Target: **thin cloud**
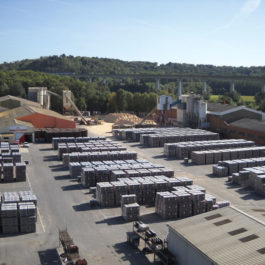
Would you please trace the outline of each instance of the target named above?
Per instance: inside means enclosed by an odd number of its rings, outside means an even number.
[[[244,19],[251,15],[251,14],[257,10],[260,5],[262,1],[263,0],[247,0],[239,10],[230,21],[223,26],[218,29],[225,29],[229,28],[237,21],[241,19]]]

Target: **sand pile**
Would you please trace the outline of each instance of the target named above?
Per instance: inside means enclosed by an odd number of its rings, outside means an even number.
[[[127,113],[111,113],[109,114],[108,114],[104,117],[103,118],[104,121],[107,122],[113,123],[117,125],[125,124],[134,125],[140,123],[142,119],[137,116],[133,114]],[[152,120],[147,120],[142,124],[151,124],[156,125],[156,123]]]

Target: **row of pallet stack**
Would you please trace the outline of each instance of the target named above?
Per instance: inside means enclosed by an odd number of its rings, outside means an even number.
[[[112,131],[114,137],[120,140],[128,140],[139,141],[142,145],[150,147],[163,147],[165,143],[169,143],[189,141],[215,140],[219,140],[219,134],[203,130],[198,129],[184,128],[172,127],[170,128],[144,128],[138,129],[134,128],[128,129],[115,129]]]
[[[70,175],[73,177],[81,176],[81,184],[86,188],[95,186],[99,182],[106,182],[115,181],[119,179],[126,178],[144,177],[149,176],[160,175],[164,175],[170,178],[174,176],[174,171],[163,166],[162,165],[149,163],[145,160],[117,160],[115,161],[110,161],[114,164],[107,164],[106,161],[102,161],[103,164],[99,164],[101,161],[97,161],[93,162],[89,165],[86,163],[78,163],[70,164]]]
[[[15,163],[15,165],[12,163],[3,163],[1,167],[0,165],[0,180],[3,182],[12,182],[16,181],[17,182],[26,181],[26,164],[23,162],[19,162],[21,163]]]
[[[21,162],[21,154],[19,151],[19,146],[15,144],[13,144],[13,145],[6,142],[1,142],[0,145],[0,164],[7,163],[17,163]]]
[[[54,150],[57,150],[60,143],[87,143],[93,141],[104,140],[107,138],[103,137],[53,137],[52,140],[52,146]]]
[[[63,154],[63,165],[67,167],[69,166],[69,163],[74,162],[89,162],[94,161],[115,160],[128,160],[133,159],[133,160],[137,159],[137,153],[133,151],[103,151],[101,152],[88,152],[78,153],[80,152]]]
[[[157,192],[166,191],[171,191],[174,187],[187,185],[192,185],[193,181],[187,177],[171,178],[161,175],[159,176],[142,177],[119,179],[114,182],[101,182],[97,183],[96,190],[96,197],[98,202],[101,207],[110,207],[119,206],[121,203],[121,196],[129,194],[135,194],[137,199],[136,202],[139,204],[146,204],[150,205],[154,204],[156,195]]]
[[[254,158],[244,159],[231,160],[223,161],[219,161],[218,164],[213,166],[213,175],[220,176],[218,177],[223,177],[231,175],[234,173],[236,173],[244,169],[245,168],[250,168],[260,166],[265,166],[265,157],[258,157]]]
[[[237,184],[242,186],[243,187],[247,187],[253,189],[256,193],[260,195],[265,196],[265,166],[258,166],[260,167],[245,168],[237,173],[233,173],[232,176],[227,177],[229,182],[230,180],[233,184]]]
[[[164,146],[164,152],[165,156],[170,157],[174,157],[178,159],[191,158],[191,155],[192,151],[196,151],[221,149],[236,148],[249,147],[254,146],[255,143],[253,141],[249,141],[242,139],[231,139],[227,140],[223,140],[203,141],[181,142],[177,143],[166,143]]]
[[[67,153],[80,152],[78,153],[87,152],[106,151],[121,151],[126,150],[126,148],[116,142],[107,140],[94,140],[87,143],[60,143],[58,146],[58,157],[61,161],[63,158],[63,154]]]
[[[244,148],[226,149],[217,150],[199,151],[192,151],[191,156],[192,162],[198,165],[211,164],[215,164],[219,162],[220,161],[231,160],[249,158],[264,157],[265,155],[265,147],[261,147],[255,146],[253,147]]]
[[[22,191],[20,192],[4,192],[2,195],[0,194],[1,201],[0,206],[0,230],[3,234],[26,233],[36,232],[37,210],[37,199],[35,195],[30,191]]]

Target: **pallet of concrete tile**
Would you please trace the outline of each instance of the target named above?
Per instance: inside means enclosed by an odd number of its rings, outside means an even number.
[[[137,202],[137,198],[135,194],[129,194],[125,195],[122,195],[121,198],[121,207],[123,207],[123,205],[135,203]]]
[[[81,170],[81,185],[85,188],[91,187],[95,187],[96,185],[96,173],[94,168],[88,167],[83,167]]]
[[[203,151],[193,151],[191,155],[192,162],[198,165],[204,165],[206,161],[205,154],[205,152]]]
[[[110,177],[110,181],[116,181],[120,178],[121,180],[121,178],[125,178],[126,176],[126,175],[125,171],[121,170],[113,170],[115,171],[111,171]]]
[[[15,164],[15,174],[16,180],[17,182],[22,181],[26,181],[26,165],[23,161],[22,163],[20,162],[19,162]]]
[[[122,215],[125,221],[129,222],[133,221],[137,221],[139,219],[140,213],[140,207],[138,203],[132,203],[130,204],[126,204],[122,206]]]
[[[176,195],[178,204],[178,217],[183,218],[188,217],[192,215],[192,205],[191,194],[188,193],[184,191],[172,191],[172,193]]]
[[[198,191],[205,193],[206,193],[206,189],[203,187],[198,185],[192,184],[194,185],[188,185],[185,187],[189,190]]]
[[[36,207],[37,205],[37,198],[35,194],[30,190],[26,191],[19,191],[18,194],[21,202],[28,203],[33,203]]]
[[[128,185],[121,181],[114,181],[110,183],[112,184],[114,188],[115,198],[115,205],[117,206],[121,206],[121,199],[122,195],[127,195],[128,193]]]
[[[21,153],[19,152],[14,152],[13,151],[12,156],[13,163],[20,163],[21,161]]]
[[[70,162],[69,165],[69,170],[71,178],[78,178],[76,177],[81,176],[81,168],[82,168],[79,162]]]
[[[224,166],[221,166],[215,165],[212,167],[213,171],[213,175],[215,175],[219,177],[224,177],[228,176],[228,167]]]
[[[216,198],[212,195],[206,193],[205,196],[205,211],[207,212],[212,210],[213,209],[213,205],[216,204]]]
[[[19,231],[22,233],[29,233],[36,232],[36,219],[37,213],[36,206],[35,204],[31,202],[26,202],[28,203],[20,203],[18,204],[19,220]]]
[[[128,189],[128,194],[135,194],[136,196],[136,202],[140,204],[142,203],[142,191],[141,184],[135,180],[131,180],[129,181],[125,181],[125,182],[128,186],[127,185]]]
[[[18,203],[20,201],[19,194],[16,192],[4,192],[2,195],[2,202],[6,204],[9,203]]]
[[[183,176],[181,177],[177,177],[177,178],[180,182],[181,183],[180,186],[184,186],[191,185],[193,184],[193,180],[190,179],[190,178]]]
[[[156,195],[155,209],[156,213],[162,217],[163,219],[167,219],[176,218],[178,215],[178,206],[177,197],[175,194],[168,192],[158,192]]]
[[[5,234],[10,234],[17,233],[19,232],[18,219],[18,214],[17,203],[2,203],[1,206],[1,217],[2,233]]]
[[[14,168],[13,163],[3,163],[3,181],[6,182],[13,182],[14,180]]]
[[[101,207],[111,207],[115,206],[115,199],[114,188],[112,184],[108,182],[98,182],[96,188],[96,198],[98,202]]]
[[[96,183],[101,182],[108,182],[110,179],[110,172],[107,168],[107,167],[103,165],[101,166],[95,167],[96,181]]]

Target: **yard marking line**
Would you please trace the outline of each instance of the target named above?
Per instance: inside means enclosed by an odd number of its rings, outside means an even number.
[[[45,233],[45,229],[43,224],[41,216],[38,208],[37,207],[37,211],[40,221],[44,234]]]
[[[45,234],[45,229],[43,224],[41,216],[39,212],[39,210],[37,207],[37,213],[38,213],[41,225],[44,232]],[[33,192],[32,187],[28,173],[27,175],[29,186],[31,191]]]

